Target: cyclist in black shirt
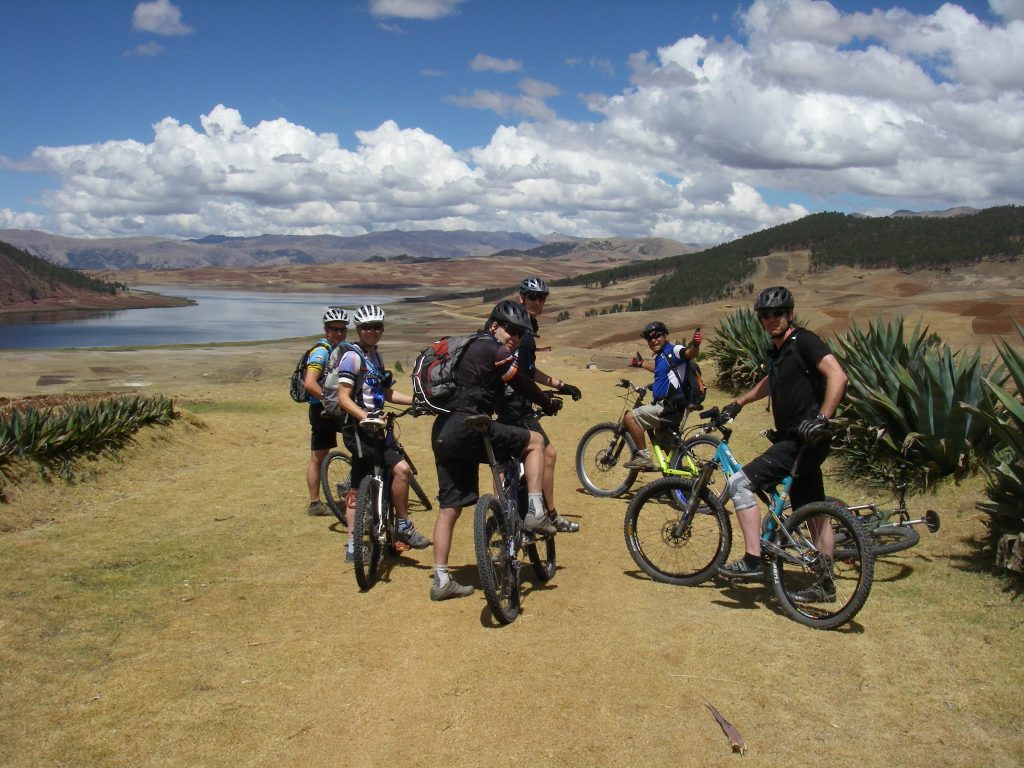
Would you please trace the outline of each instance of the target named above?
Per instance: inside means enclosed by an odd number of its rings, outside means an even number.
[[[789,290],[781,285],[764,289],[755,301],[754,310],[772,340],[769,356],[768,374],[750,390],[722,409],[722,415],[734,418],[746,404],[768,397],[774,421],[773,445],[730,479],[728,488],[745,541],[745,556],[721,567],[718,572],[727,577],[746,580],[762,578],[763,570],[760,548],[761,516],[754,490],[770,488],[789,474],[802,443],[810,443],[789,493],[793,509],[825,497],[821,467],[829,451],[828,440],[820,440],[827,432],[828,419],[833,415],[846,390],[847,376],[827,345],[816,334],[793,323],[795,301]],[[831,588],[831,600],[835,599],[834,585],[814,585],[803,597],[804,601],[827,600],[830,596],[820,591]],[[817,545],[827,553],[832,552],[831,529],[814,532]]]
[[[530,317],[531,331],[525,335],[516,351],[520,370],[524,375],[538,383],[553,389],[559,394],[570,396],[576,402],[583,396],[579,388],[560,380],[556,380],[536,367],[537,339],[539,327],[537,317],[543,312],[549,293],[548,285],[541,277],[524,278],[519,285],[519,303],[525,307]],[[527,399],[506,387],[506,397],[499,403],[497,411],[499,419],[502,423],[521,426],[540,434],[544,443],[544,467],[543,490],[548,514],[559,532],[579,532],[579,524],[568,520],[557,513],[554,498],[554,481],[557,452],[538,420],[533,414],[533,404]]]
[[[430,592],[431,600],[443,600],[472,594],[473,586],[458,584],[448,573],[448,561],[454,527],[463,508],[476,502],[479,495],[479,464],[487,459],[481,435],[465,426],[466,417],[476,414],[492,415],[507,385],[550,414],[556,413],[562,403],[539,389],[535,382],[521,373],[514,351],[530,328],[530,317],[523,305],[507,300],[498,303],[489,315],[484,328],[465,350],[456,370],[457,392],[449,403],[450,415],[437,416],[433,426],[431,439],[438,476],[440,507],[434,529],[435,573]],[[557,531],[544,510],[542,487],[544,465],[544,443],[540,434],[524,428],[495,422],[490,429],[492,446],[499,459],[522,455],[530,505],[525,520],[526,529],[549,534]]]

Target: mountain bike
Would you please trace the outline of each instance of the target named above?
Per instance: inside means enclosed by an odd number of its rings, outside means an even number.
[[[465,424],[482,435],[494,485],[494,494],[481,495],[476,506],[474,516],[474,539],[477,565],[485,598],[497,621],[502,624],[509,624],[517,618],[521,605],[521,585],[522,553],[526,553],[538,582],[547,582],[554,576],[556,569],[556,550],[554,534],[532,533],[525,528],[524,517],[528,509],[527,490],[520,457],[500,461],[496,458],[490,439],[490,416],[476,415],[467,418]]]
[[[866,603],[872,585],[874,557],[860,522],[840,504],[826,501],[807,504],[794,511],[788,508],[789,491],[807,445],[800,449],[790,473],[770,494],[761,494],[768,506],[761,544],[773,591],[785,615],[797,622],[816,629],[833,629],[850,621]],[[727,559],[731,546],[731,525],[725,509],[709,484],[715,473],[732,474],[742,468],[728,447],[732,430],[725,426],[718,407],[702,412],[699,417],[709,420],[700,428],[719,431],[722,437],[711,460],[703,464],[695,480],[678,477],[661,478],[641,488],[630,503],[624,522],[624,535],[629,553],[640,568],[653,579],[663,583],[693,586],[709,580]],[[834,598],[802,603],[795,596],[818,585],[834,593]],[[828,534],[844,544],[828,553]],[[681,491],[689,500],[680,512],[676,497]]]
[[[347,526],[345,511],[345,500],[351,486],[351,461],[347,453],[340,450],[333,450],[326,455],[321,464],[320,478],[322,494],[328,506],[342,525]],[[433,505],[416,478],[417,470],[409,454],[396,438],[394,447],[408,464],[411,470],[410,487],[426,510],[431,510]]]
[[[933,510],[927,510],[921,518],[912,519],[906,505],[906,492],[908,484],[902,473],[896,473],[892,478],[892,485],[895,507],[879,507],[875,502],[858,505],[850,505],[840,502],[847,511],[855,515],[863,527],[873,554],[878,557],[909,549],[920,542],[920,533],[917,527],[922,525],[932,534],[939,530],[941,523],[939,514]],[[837,550],[845,551],[846,541],[836,540]]]
[[[357,582],[361,590],[369,590],[378,579],[385,554],[403,551],[408,546],[399,542],[396,534],[397,516],[391,500],[392,472],[384,462],[384,451],[388,448],[396,449],[406,457],[396,436],[395,419],[414,412],[412,407],[399,412],[387,411],[378,418],[363,419],[358,428],[381,435],[379,441],[366,441],[364,448],[374,453],[374,469],[372,474],[364,477],[358,488],[353,532],[354,542],[354,569]]]
[[[625,427],[625,413],[643,404],[648,391],[646,387],[633,385],[629,380],[622,378],[616,386],[627,390],[622,396],[624,407],[617,423],[605,422],[592,426],[581,438],[576,451],[575,464],[578,477],[585,490],[597,497],[617,497],[627,492],[634,484],[640,471],[623,465],[636,456],[637,446]],[[667,477],[696,478],[700,466],[713,456],[718,443],[717,438],[706,434],[694,435],[695,428],[682,433],[680,419],[671,416],[662,419],[658,429],[646,431],[657,470]],[[723,484],[718,492],[719,499],[724,495],[725,489]],[[685,412],[678,415],[685,422]],[[680,498],[680,502],[685,504],[685,498]]]

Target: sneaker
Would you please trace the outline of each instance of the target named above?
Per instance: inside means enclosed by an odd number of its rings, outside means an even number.
[[[643,470],[651,470],[655,469],[653,459],[648,449],[642,449],[629,461],[624,463],[623,467],[628,469]]]
[[[569,521],[557,513],[553,515],[549,513],[549,518],[558,532],[567,533],[574,533],[580,531],[580,525],[573,521]]]
[[[399,527],[396,533],[397,539],[415,549],[423,549],[429,547],[431,543],[425,536],[418,531],[411,522],[408,527],[404,528]]]
[[[440,601],[455,598],[465,597],[473,593],[475,588],[471,585],[462,585],[450,577],[444,587],[439,587],[437,579],[433,578],[430,590],[430,599],[433,601]]]
[[[831,580],[818,582],[810,587],[799,592],[793,593],[790,596],[794,602],[801,603],[832,603],[836,602],[836,591],[834,583]]]
[[[310,503],[307,509],[307,514],[310,516],[328,516],[333,514],[329,508],[321,501],[318,501]]]
[[[537,515],[531,512],[525,514],[524,522],[526,529],[531,532],[550,535],[556,533],[557,529],[555,525],[546,514],[542,515]]]
[[[730,579],[743,580],[759,580],[764,577],[763,566],[760,562],[757,566],[750,566],[745,559],[742,557],[717,568],[717,573]]]

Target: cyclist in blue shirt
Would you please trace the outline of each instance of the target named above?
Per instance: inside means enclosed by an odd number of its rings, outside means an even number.
[[[337,444],[337,434],[335,422],[325,416],[321,402],[323,395],[322,385],[331,351],[346,338],[349,318],[348,313],[340,307],[328,307],[323,316],[324,337],[319,340],[308,356],[304,387],[309,396],[308,405],[308,417],[311,429],[310,459],[306,471],[309,499],[308,514],[315,516],[331,515],[331,510],[320,500],[320,469],[323,459]]]
[[[667,403],[677,391],[682,391],[684,383],[681,379],[680,371],[685,361],[697,359],[702,336],[699,329],[695,331],[690,342],[685,345],[668,343],[668,328],[662,321],[652,321],[645,326],[641,335],[647,342],[653,356],[651,361],[642,360],[638,354],[629,364],[654,373],[654,382],[651,390],[653,402],[638,407],[627,412],[624,419],[625,425],[638,450],[637,455],[622,466],[626,468],[647,471],[655,469],[654,461],[646,445],[646,430],[658,428]]]

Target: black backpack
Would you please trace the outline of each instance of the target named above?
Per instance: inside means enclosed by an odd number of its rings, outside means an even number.
[[[666,398],[673,408],[696,410],[700,408],[706,397],[707,389],[702,377],[701,369],[695,360],[688,360],[684,357],[681,361],[673,354],[666,354],[663,350],[661,354],[678,376],[682,387],[671,392]]]
[[[300,403],[308,402],[309,396],[304,386],[304,381],[307,369],[308,357],[317,347],[321,347],[330,352],[331,346],[321,341],[316,343],[305,352],[300,357],[291,376],[290,383],[289,393],[293,401]]]

